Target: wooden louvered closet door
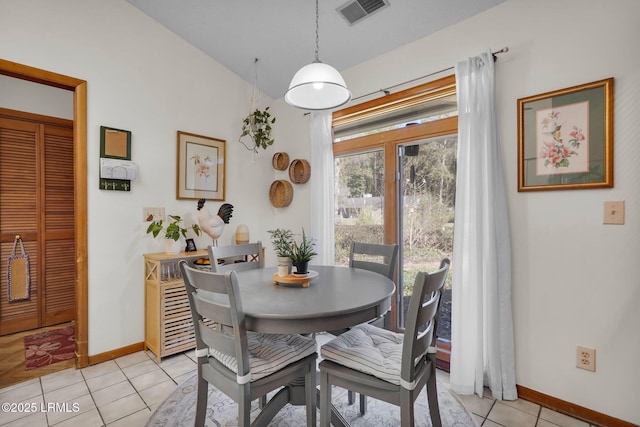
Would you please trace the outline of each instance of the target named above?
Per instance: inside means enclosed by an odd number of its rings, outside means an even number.
[[[75,319],[75,285],[76,281],[75,262],[73,145],[72,121],[40,116],[0,109],[0,263],[0,335],[22,331],[69,321]],[[30,299],[9,302],[6,259],[10,254],[16,234],[20,235],[30,259]]]

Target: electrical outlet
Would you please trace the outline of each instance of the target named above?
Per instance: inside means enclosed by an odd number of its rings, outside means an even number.
[[[164,220],[165,216],[165,212],[164,208],[158,208],[147,207],[143,208],[143,221],[148,222],[161,219]]]
[[[596,350],[591,348],[581,346],[577,346],[577,350],[576,367],[579,368],[595,372],[596,368],[595,361],[595,354]]]

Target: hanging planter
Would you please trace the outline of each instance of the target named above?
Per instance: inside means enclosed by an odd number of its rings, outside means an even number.
[[[239,140],[247,149],[255,152],[256,153],[261,149],[266,149],[275,142],[272,136],[272,124],[274,124],[276,120],[269,112],[269,107],[267,107],[263,110],[256,109],[243,120],[242,132]],[[247,144],[241,140],[245,137],[248,137],[251,142]]]
[[[272,126],[276,121],[275,117],[272,117],[269,111],[269,106],[262,110],[257,107],[259,99],[259,94],[257,82],[258,76],[257,68],[258,58],[255,58],[254,62],[255,66],[255,74],[252,95],[250,111],[249,115],[243,120],[242,132],[240,136],[239,140],[247,149],[257,154],[261,148],[265,150],[275,141],[272,136]],[[247,144],[242,138],[248,139]]]

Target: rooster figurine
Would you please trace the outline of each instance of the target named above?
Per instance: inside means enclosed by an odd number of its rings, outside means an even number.
[[[225,224],[228,224],[232,216],[233,206],[227,203],[221,205],[216,216],[213,216],[208,209],[204,208],[205,199],[200,199],[197,204],[198,216],[198,224],[203,231],[213,239],[213,245],[216,246],[218,238],[222,235]]]

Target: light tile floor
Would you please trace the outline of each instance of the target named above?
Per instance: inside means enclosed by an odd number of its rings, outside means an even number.
[[[32,427],[48,426],[65,427],[97,427],[101,426],[126,427],[144,426],[152,411],[184,380],[196,369],[195,356],[193,351],[168,357],[157,364],[152,353],[139,352],[79,370],[69,369],[4,388],[0,390],[0,403],[13,405],[8,410],[3,405],[0,414],[0,426],[7,427],[27,426]],[[589,424],[523,400],[508,402],[496,401],[487,394],[481,399],[476,396],[459,396],[466,406],[474,415],[479,425],[486,427],[589,427]],[[448,384],[448,373],[439,371],[438,375]]]

